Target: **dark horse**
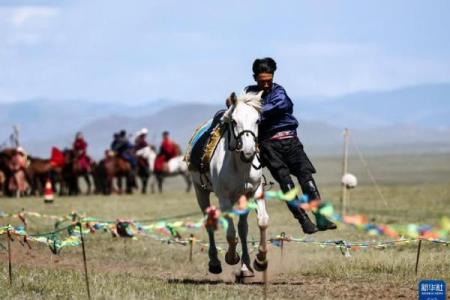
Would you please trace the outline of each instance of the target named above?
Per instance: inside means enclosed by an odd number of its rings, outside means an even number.
[[[150,167],[147,159],[143,157],[139,156],[137,156],[137,163],[138,161],[137,168],[137,174],[138,176],[141,180],[141,185],[142,183],[141,190],[142,194],[146,194],[147,192],[147,188],[149,179],[151,175]]]
[[[5,195],[12,196],[8,188],[8,183],[13,174],[9,167],[8,163],[12,156],[12,149],[6,149],[2,151],[0,151],[0,171],[3,175],[3,181],[1,184],[4,196]]]
[[[92,186],[91,182],[90,177],[91,170],[82,167],[80,161],[76,155],[74,150],[66,149],[64,152],[64,166],[62,170],[62,177],[66,186],[68,195],[79,195],[81,192],[79,185],[78,179],[80,176],[84,178],[87,186],[87,190],[86,194],[90,195]]]
[[[118,191],[120,195],[123,191],[122,179],[126,179],[126,188],[125,192],[128,194],[132,194],[132,188],[136,186],[134,173],[131,166],[129,162],[122,158],[114,155],[101,160],[95,168],[95,172],[94,176],[98,186],[97,188],[98,192],[105,194],[111,194],[114,190],[113,185],[113,181],[115,177],[117,179]]]

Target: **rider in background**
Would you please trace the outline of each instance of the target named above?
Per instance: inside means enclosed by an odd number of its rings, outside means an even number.
[[[167,161],[177,156],[178,154],[178,148],[175,142],[170,138],[169,133],[168,131],[164,131],[162,135],[163,140],[162,141],[160,148],[160,155],[164,155],[166,157]]]
[[[75,154],[75,157],[78,161],[82,170],[86,170],[86,171],[90,172],[91,167],[90,166],[90,160],[87,154],[87,147],[88,145],[84,138],[83,134],[80,132],[78,132],[75,137],[75,139],[73,145],[73,150]]]
[[[20,192],[20,193],[24,193],[29,187],[29,179],[27,179],[26,169],[27,167],[27,154],[23,148],[19,146],[12,152],[12,155],[8,163],[9,168],[13,174],[14,181],[9,181],[9,190],[16,190]]]
[[[178,155],[179,155],[179,149],[177,145],[173,141],[170,137],[168,131],[164,131],[162,135],[162,141],[158,155],[155,161],[155,165],[154,168],[155,172],[160,172],[164,171],[164,164],[170,160]]]
[[[310,219],[298,200],[291,201],[288,205],[289,209],[301,225],[304,232],[310,234],[322,230],[335,229],[336,225],[319,213],[317,209],[321,200],[320,193],[312,175],[317,172],[306,154],[297,134],[298,121],[293,114],[293,103],[282,86],[272,81],[277,68],[276,63],[272,58],[255,59],[252,67],[253,77],[257,84],[246,87],[245,92],[258,92],[263,91],[262,100],[262,110],[259,128],[259,141],[262,163],[267,166],[274,178],[279,184],[284,194],[295,187],[291,174],[297,178],[303,192],[308,198],[308,206],[312,208],[316,219],[317,227]]]
[[[136,133],[136,135],[134,147],[134,151],[136,152],[148,146],[148,144],[146,140],[148,132],[147,128],[142,128],[141,130]]]
[[[121,130],[119,133],[114,135],[114,139],[111,145],[111,149],[124,159],[129,162],[134,171],[137,165],[137,161],[136,158],[132,152],[132,151],[134,147],[129,141],[125,130]]]

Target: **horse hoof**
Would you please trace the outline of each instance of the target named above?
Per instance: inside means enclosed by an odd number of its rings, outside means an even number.
[[[263,271],[267,270],[268,266],[268,261],[262,262],[264,263],[259,262],[256,258],[253,263],[253,266],[255,270],[259,272],[263,272]]]
[[[231,254],[230,256],[228,251],[225,255],[225,262],[229,265],[235,265],[239,263],[240,261],[240,257],[236,252],[234,257],[232,257],[231,258]],[[233,259],[234,258],[234,261]]]
[[[216,265],[209,264],[209,272],[213,274],[218,274],[222,273],[222,268],[220,264]]]

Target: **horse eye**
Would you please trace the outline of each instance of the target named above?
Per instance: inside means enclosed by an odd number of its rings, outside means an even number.
[[[258,126],[261,122],[261,120],[259,119],[257,119],[256,124],[258,124]]]

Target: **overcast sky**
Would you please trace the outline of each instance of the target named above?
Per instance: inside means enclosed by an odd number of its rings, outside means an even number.
[[[425,83],[450,82],[450,1],[359,1],[187,1],[121,1],[103,0],[67,1],[63,0],[45,1],[0,0],[0,103],[38,98],[59,99],[80,99],[92,101],[121,101],[131,103],[140,103],[162,98],[183,101],[221,102],[233,90],[240,90],[246,85],[252,83],[251,64],[256,57],[273,56],[279,64],[276,81],[285,86],[291,96],[320,95],[334,96],[364,90],[384,90]]]

